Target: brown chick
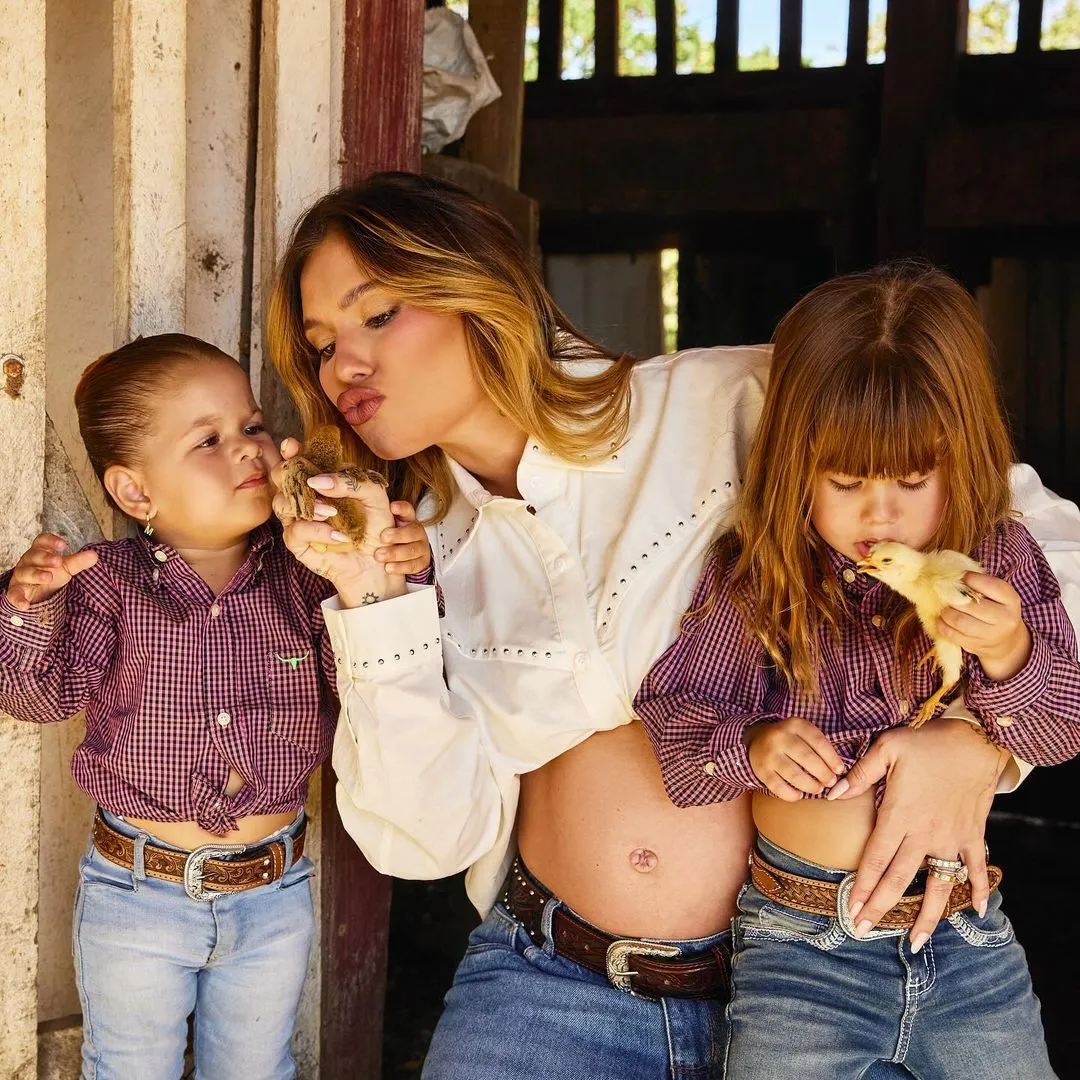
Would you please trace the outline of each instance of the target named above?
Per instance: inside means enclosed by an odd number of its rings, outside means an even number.
[[[982,596],[963,582],[966,572],[983,572],[980,563],[957,551],[920,552],[894,540],[875,544],[867,557],[857,564],[859,570],[876,578],[912,602],[922,627],[934,643],[928,658],[932,657],[942,673],[942,686],[923,703],[910,725],[915,728],[922,726],[933,714],[946,695],[959,683],[962,671],[963,653],[960,646],[939,636],[938,623],[941,613],[948,607],[962,608],[980,600]]]
[[[331,543],[312,542],[311,547],[317,551],[344,552],[358,549],[366,539],[367,515],[357,500],[331,498],[315,491],[305,482],[311,477],[321,474],[339,473],[357,484],[373,482],[387,487],[387,480],[380,473],[362,469],[347,463],[344,457],[340,430],[335,424],[320,424],[311,430],[299,454],[282,465],[280,490],[289,502],[290,513],[297,518],[313,520],[316,497],[336,508],[337,514],[330,520],[334,528],[350,537],[349,542]]]

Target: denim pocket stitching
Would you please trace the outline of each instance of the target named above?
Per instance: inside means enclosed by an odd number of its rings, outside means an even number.
[[[961,911],[949,916],[948,921],[962,938],[969,944],[978,948],[997,948],[1010,944],[1015,938],[1015,932],[1010,920],[1005,916],[1005,923],[1000,930],[992,931],[987,931],[976,926],[966,912]]]
[[[778,941],[807,944],[823,952],[832,951],[844,941],[846,934],[837,919],[831,919],[825,928],[815,933],[800,932],[789,928],[754,925],[748,923],[749,919],[760,918],[760,913],[756,916],[738,915],[735,921],[743,940]]]

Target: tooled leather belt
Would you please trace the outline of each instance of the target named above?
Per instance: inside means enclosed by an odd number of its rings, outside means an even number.
[[[678,947],[667,943],[614,937],[579,918],[561,904],[555,909],[551,922],[552,941],[556,954],[606,977],[615,988],[653,1001],[662,997],[711,999],[726,1001],[729,996],[729,950],[716,946],[690,957],[683,957]],[[531,874],[519,857],[515,857],[499,897],[511,915],[521,923],[535,944],[542,945],[545,939],[542,927],[544,909],[552,896]]]
[[[754,849],[750,862],[752,883],[757,890],[770,899],[794,909],[825,916],[838,914],[838,900],[841,883],[812,879],[779,869],[769,864]],[[909,929],[914,925],[924,899],[923,893],[903,897],[876,925],[876,929]],[[942,918],[947,918],[957,912],[972,907],[970,882],[954,885]],[[997,888],[1002,879],[1002,871],[997,866],[987,866],[990,890]]]
[[[190,852],[173,850],[146,843],[143,850],[143,865],[146,876],[182,884],[193,899],[209,899],[216,893],[232,893],[250,889],[279,880],[287,869],[285,844],[281,840],[245,849],[243,845],[206,845]],[[130,871],[134,866],[135,840],[111,828],[99,813],[94,819],[93,836],[96,849],[110,861]],[[306,826],[292,838],[292,859],[294,863],[303,855]],[[221,858],[230,854],[243,854],[245,858]]]

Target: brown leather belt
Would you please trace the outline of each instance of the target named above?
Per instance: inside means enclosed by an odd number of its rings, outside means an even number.
[[[755,849],[750,856],[751,880],[756,889],[770,899],[795,909],[824,916],[838,916],[838,900],[841,883],[816,880],[779,869],[766,862]],[[915,922],[923,901],[923,893],[903,897],[876,925],[876,929],[910,929]],[[971,885],[966,883],[954,886],[942,918],[947,918],[957,912],[971,907]],[[997,866],[987,866],[991,892],[1002,881],[1002,871]]]
[[[244,891],[278,880],[288,868],[284,841],[273,842],[250,848],[237,844],[206,845],[189,852],[173,850],[146,843],[143,852],[144,869],[147,876],[182,884],[193,899],[208,900],[215,894]],[[98,851],[113,863],[130,870],[134,867],[135,840],[111,828],[99,813],[95,818],[93,829],[94,844]],[[303,854],[306,823],[292,841],[292,862],[296,862]],[[246,858],[222,858],[222,856],[244,854]]]
[[[602,931],[577,917],[562,904],[553,911],[552,930],[554,949],[560,956],[607,977],[613,988],[653,1001],[662,997],[712,999],[726,1001],[729,996],[729,949],[715,946],[693,957],[681,957],[679,947],[661,942],[618,938]],[[516,857],[504,883],[500,899],[511,915],[521,923],[535,944],[543,945],[542,915],[551,895],[531,874],[520,859]]]

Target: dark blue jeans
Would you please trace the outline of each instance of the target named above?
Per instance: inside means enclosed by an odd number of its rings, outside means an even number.
[[[740,895],[734,927],[733,996],[728,1011],[730,1036],[726,1062],[728,1080],[848,1080],[886,1075],[880,1063],[892,1062],[888,1074],[934,1080],[1052,1080],[1037,1000],[1033,992],[1025,957],[995,890],[982,919],[972,908],[944,920],[918,955],[910,951],[906,931],[877,931],[860,942],[848,934],[838,915],[819,916],[777,904],[748,884]],[[760,838],[757,850],[770,865],[809,878],[840,882],[848,875],[803,860]]]
[[[704,1080],[719,1077],[726,1036],[722,1001],[669,999],[646,1001],[611,987],[605,977],[556,955],[549,944],[537,946],[501,904],[497,904],[473,935],[445,1001],[446,1009],[437,1026],[423,1072],[423,1080]],[[708,938],[674,942],[687,955],[708,951],[727,937],[726,932]],[[559,901],[553,898],[544,912],[547,926]]]

